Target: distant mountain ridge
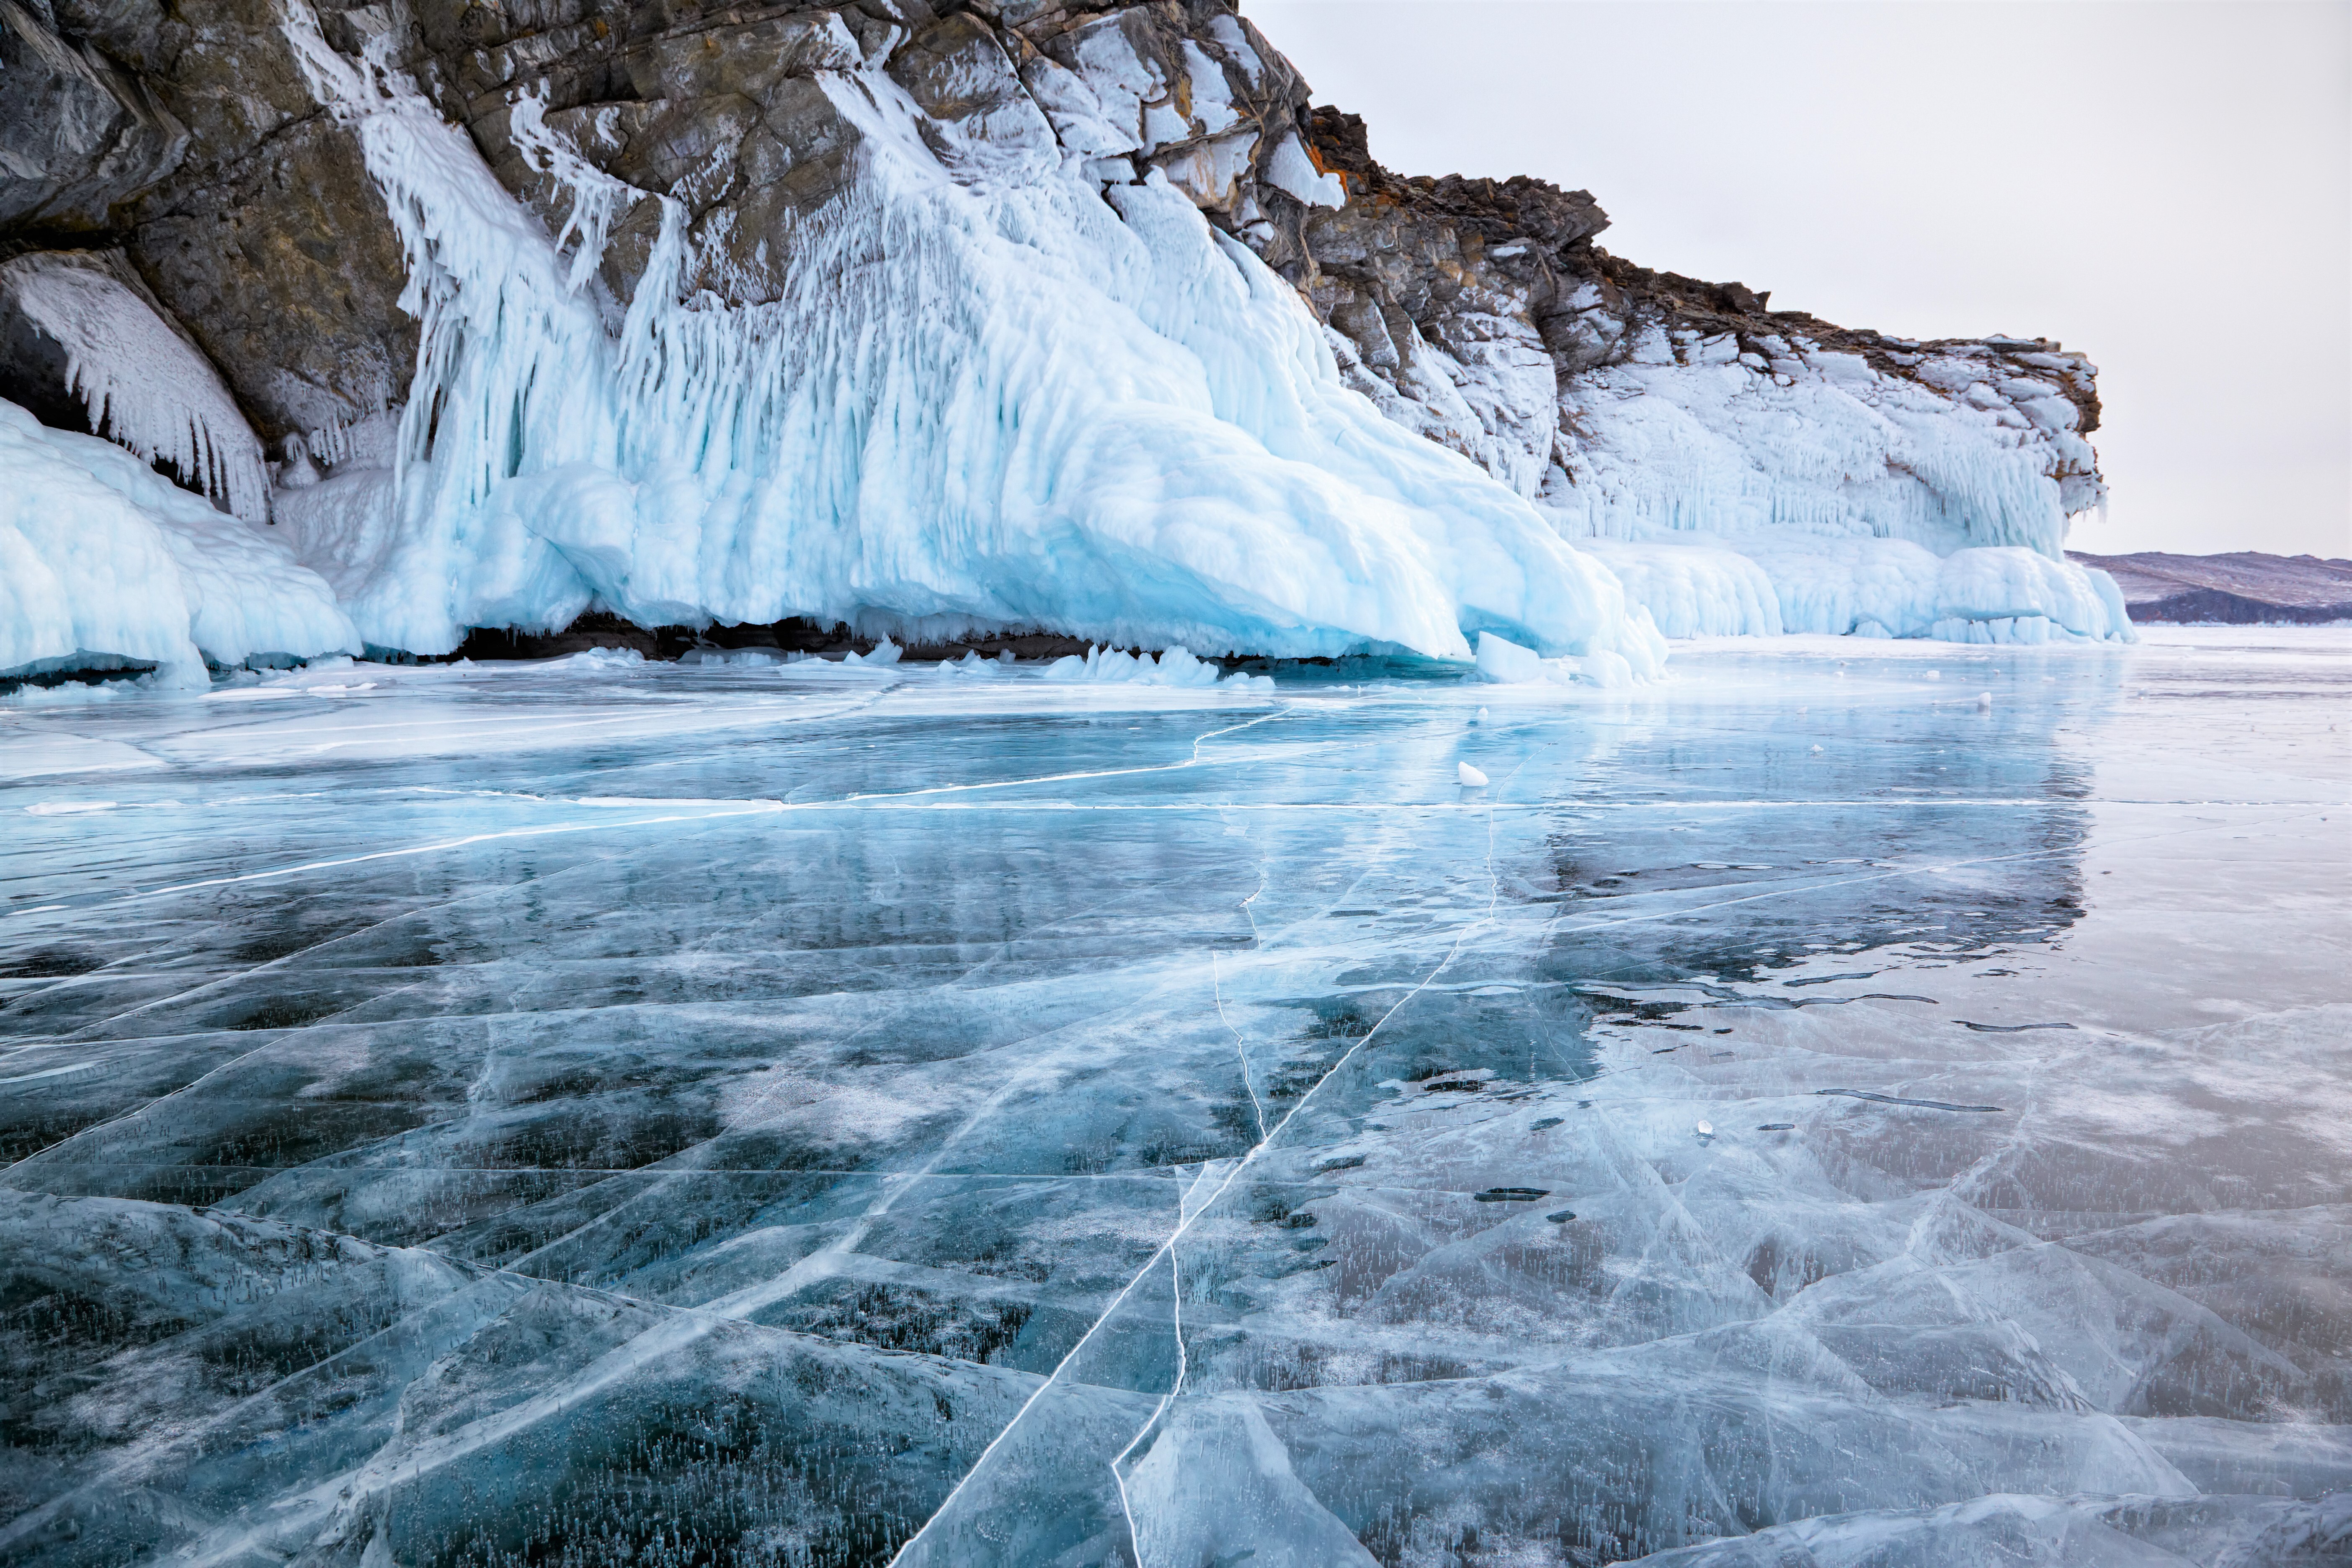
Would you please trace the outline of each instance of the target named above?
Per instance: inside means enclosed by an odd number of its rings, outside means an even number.
[[[2317,624],[2352,620],[2352,560],[2300,555],[2291,557],[2252,552],[2196,555],[2153,552],[2109,556],[2070,551],[2069,559],[2109,573],[2121,589],[2131,618],[2137,623]]]

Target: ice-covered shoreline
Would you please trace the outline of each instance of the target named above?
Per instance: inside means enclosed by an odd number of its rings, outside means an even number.
[[[1254,29],[1211,6],[1179,16],[1125,7],[1032,34],[961,15],[876,33],[864,13],[820,9],[628,45],[631,92],[678,123],[592,95],[578,38],[512,52],[460,116],[428,47],[295,0],[247,47],[281,60],[316,119],[366,170],[348,222],[390,242],[417,346],[396,390],[284,437],[264,497],[250,410],[281,430],[297,419],[286,376],[184,327],[127,262],[31,252],[0,268],[13,343],[57,355],[96,425],[234,505],[248,526],[196,528],[168,485],[120,487],[143,543],[88,561],[85,485],[48,458],[79,437],[26,427],[14,521],[0,519],[16,591],[0,616],[0,679],[131,662],[173,673],[374,649],[440,657],[481,627],[552,634],[590,610],[650,627],[765,625],[797,616],[905,643],[1036,630],[1108,646],[1296,658],[1394,649],[1465,661],[1488,636],[1629,679],[1654,676],[1668,636],[1826,632],[1970,641],[2130,638],[2119,596],[2062,552],[2067,515],[2104,496],[2086,437],[2098,410],[2088,362],[2033,339],[1907,344],[1766,309],[1759,295],[1627,267],[1590,244],[1606,220],[1588,196],[1516,183],[1400,181],[1368,160]],[[779,119],[733,132],[721,196],[677,171],[694,128],[748,93]],[[741,171],[818,159],[824,177],[778,195]],[[179,581],[137,556],[174,541]],[[10,362],[9,383],[39,388],[40,363]],[[1402,257],[1455,283],[1432,297]]]

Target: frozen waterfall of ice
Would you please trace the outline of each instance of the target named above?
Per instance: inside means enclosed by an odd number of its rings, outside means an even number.
[[[286,497],[282,517],[337,584],[368,641],[429,654],[454,647],[470,625],[561,626],[594,603],[643,623],[766,622],[798,614],[918,637],[1035,625],[1117,645],[1312,656],[1382,645],[1467,658],[1470,635],[1490,628],[1557,655],[1611,652],[1648,671],[1664,646],[1605,570],[1568,545],[1533,507],[1461,458],[1404,434],[1342,385],[1320,332],[1295,293],[1160,178],[1103,193],[1059,155],[1042,113],[1031,137],[992,126],[983,178],[959,184],[930,149],[944,134],[885,76],[849,68],[818,72],[824,91],[862,140],[860,178],[796,237],[782,298],[752,306],[677,297],[687,250],[677,205],[622,185],[571,155],[524,102],[517,134],[573,197],[572,223],[555,239],[498,184],[469,142],[403,83],[336,55],[298,21],[318,92],[355,129],[404,240],[425,343],[398,475],[345,476]],[[616,336],[583,288],[612,213],[636,199],[664,202],[664,236]]]

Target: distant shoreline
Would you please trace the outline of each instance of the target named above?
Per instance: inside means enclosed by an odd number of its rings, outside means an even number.
[[[2070,551],[2070,560],[2110,573],[2121,588],[2130,619],[2138,624],[2318,625],[2352,621],[2352,560],[2274,555],[2252,551],[2199,555],[2151,552],[2107,556]]]

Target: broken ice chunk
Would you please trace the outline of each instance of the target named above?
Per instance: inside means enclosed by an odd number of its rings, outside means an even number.
[[[1489,781],[1486,774],[1465,762],[1457,763],[1457,775],[1459,784],[1465,787],[1480,788],[1487,786]]]

